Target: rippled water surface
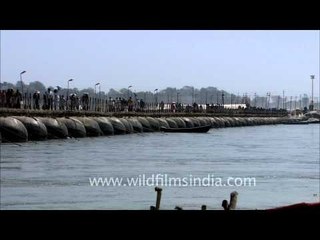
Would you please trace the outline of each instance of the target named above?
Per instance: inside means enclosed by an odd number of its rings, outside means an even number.
[[[229,177],[256,177],[256,186],[233,187],[229,186],[175,187],[163,186],[161,207],[165,209],[173,209],[177,204],[185,209],[199,209],[202,204],[206,204],[209,209],[220,209],[222,199],[229,199],[229,193],[235,190],[239,193],[238,200],[238,209],[260,209],[300,202],[313,202],[319,200],[319,125],[281,125],[212,129],[207,134],[185,133],[147,133],[106,137],[29,142],[20,144],[1,144],[1,209],[149,209],[149,205],[155,205],[156,194],[153,186],[127,187],[90,187],[89,177],[137,177],[143,174],[148,177],[158,173],[173,177],[205,177],[212,174],[225,180]]]

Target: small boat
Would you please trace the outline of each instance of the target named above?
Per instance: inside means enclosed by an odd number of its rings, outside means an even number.
[[[295,125],[299,124],[297,125],[304,124],[319,124],[320,122],[320,120],[315,118],[310,118],[307,120],[305,120],[301,121],[303,120],[297,121],[290,121],[285,123],[286,125],[291,124],[297,124]]]
[[[308,122],[304,121],[298,121],[294,122],[289,122],[283,123],[286,125],[299,125],[310,124]]]
[[[320,119],[314,118],[310,118],[304,122],[307,122],[309,124],[319,124],[320,123]]]
[[[173,132],[190,133],[203,133],[208,132],[211,127],[211,125],[207,125],[207,126],[194,127],[190,128],[170,128],[162,127],[161,126],[160,131],[167,132]]]

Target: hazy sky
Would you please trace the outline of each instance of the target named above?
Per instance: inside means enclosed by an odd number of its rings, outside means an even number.
[[[311,94],[311,85],[310,74],[315,74],[315,96],[319,94],[319,31],[170,31],[1,31],[1,80],[15,83],[19,78],[19,73],[24,70],[28,71],[22,76],[25,82],[40,81],[47,85],[67,87],[67,79],[74,78],[70,86],[79,88],[94,87],[94,83],[101,82],[101,90],[128,88],[129,84],[133,86],[132,91],[162,89],[169,86],[179,88],[189,84],[198,88],[210,86],[214,86],[236,94],[243,93],[264,95],[268,92],[281,95],[284,88],[287,96],[295,96],[304,93]]]

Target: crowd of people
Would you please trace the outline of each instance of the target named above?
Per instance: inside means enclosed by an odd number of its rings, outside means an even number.
[[[42,95],[40,91],[36,91],[32,94],[28,93],[21,94],[17,88],[17,90],[11,89],[4,90],[0,90],[0,108],[32,109],[39,110],[70,110],[99,111],[117,112],[126,111],[144,111],[146,103],[142,99],[133,99],[131,96],[127,99],[121,97],[117,97],[114,99],[111,97],[105,100],[98,98],[94,98],[90,97],[88,93],[84,93],[80,96],[74,93],[69,94],[69,97],[59,93],[59,88],[55,89],[48,88]]]
[[[21,108],[22,95],[18,89],[14,91],[13,89],[8,89],[6,90],[0,90],[0,107],[11,108]]]
[[[165,103],[162,101],[159,103],[147,103],[142,99],[137,99],[135,94],[134,98],[130,97],[127,98],[119,97],[114,98],[110,97],[106,99],[90,97],[88,93],[84,93],[80,96],[74,93],[72,93],[67,96],[59,93],[60,88],[54,89],[48,88],[45,92],[41,94],[40,91],[35,91],[33,94],[29,93],[21,94],[18,89],[16,90],[12,89],[0,90],[0,107],[3,108],[31,109],[40,110],[49,110],[53,111],[58,110],[68,110],[72,111],[76,110],[89,111],[112,112],[122,112],[126,111],[131,112],[151,111],[168,112],[189,112],[210,113],[229,112],[227,111],[240,112],[256,112],[267,111],[265,109],[246,106],[246,108],[240,106],[236,109],[226,109],[222,104],[199,104],[195,102],[192,104],[186,104],[171,102],[173,103]],[[271,111],[282,111],[275,109],[271,109]]]
[[[112,112],[117,112],[126,111],[126,110],[130,112],[135,111],[143,111],[145,108],[145,101],[144,103],[143,99],[134,99],[131,97],[130,97],[127,99],[119,97],[117,97],[114,99],[111,97],[110,96],[108,100],[106,100],[107,107],[107,111]]]

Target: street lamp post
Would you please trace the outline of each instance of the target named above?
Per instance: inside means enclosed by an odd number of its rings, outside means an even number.
[[[230,97],[230,104],[232,106],[230,106],[232,110],[233,102],[233,96],[231,92]]]
[[[20,74],[21,90],[23,96],[23,87],[22,74],[26,73],[26,71],[22,71]]]
[[[132,88],[131,84],[129,87],[128,85],[128,100],[130,96],[130,88]]]
[[[299,96],[299,109],[302,109],[302,104],[301,93]]]
[[[266,105],[266,109],[269,109],[270,99],[271,93],[269,92],[267,92],[267,97],[266,102],[267,100]]]
[[[158,89],[156,89],[154,90],[155,100],[155,106],[157,110],[157,104],[158,106],[157,101],[158,103],[157,97],[157,93]]]
[[[315,77],[315,75],[310,75],[312,82],[312,91],[311,100],[310,109],[312,112],[314,108],[313,93],[313,81]]]
[[[22,100],[23,104],[25,104],[24,100],[24,96],[23,85],[22,74],[26,73],[26,71],[22,71],[20,74],[21,89]]]
[[[224,108],[224,92],[222,92],[222,105]]]
[[[99,84],[99,108],[100,112],[102,107],[101,106],[101,84]]]
[[[268,93],[267,91],[266,97],[266,101],[265,108],[268,109]]]
[[[287,110],[287,97],[284,97],[284,109]]]
[[[244,104],[247,105],[248,101],[248,96],[247,91],[244,95]]]
[[[268,106],[270,109],[271,96],[271,92],[269,92]]]
[[[254,107],[258,107],[256,105],[257,96],[255,92],[254,94]]]
[[[67,90],[66,105],[67,105],[66,108],[68,111],[69,105],[69,82],[73,81],[73,79],[69,79],[67,82]]]
[[[192,89],[192,106],[195,101],[195,91],[193,86]]]
[[[206,106],[207,104],[207,89],[205,93],[206,99]]]
[[[96,112],[96,86],[99,85],[100,85],[100,83],[96,83],[94,89],[94,109]]]

